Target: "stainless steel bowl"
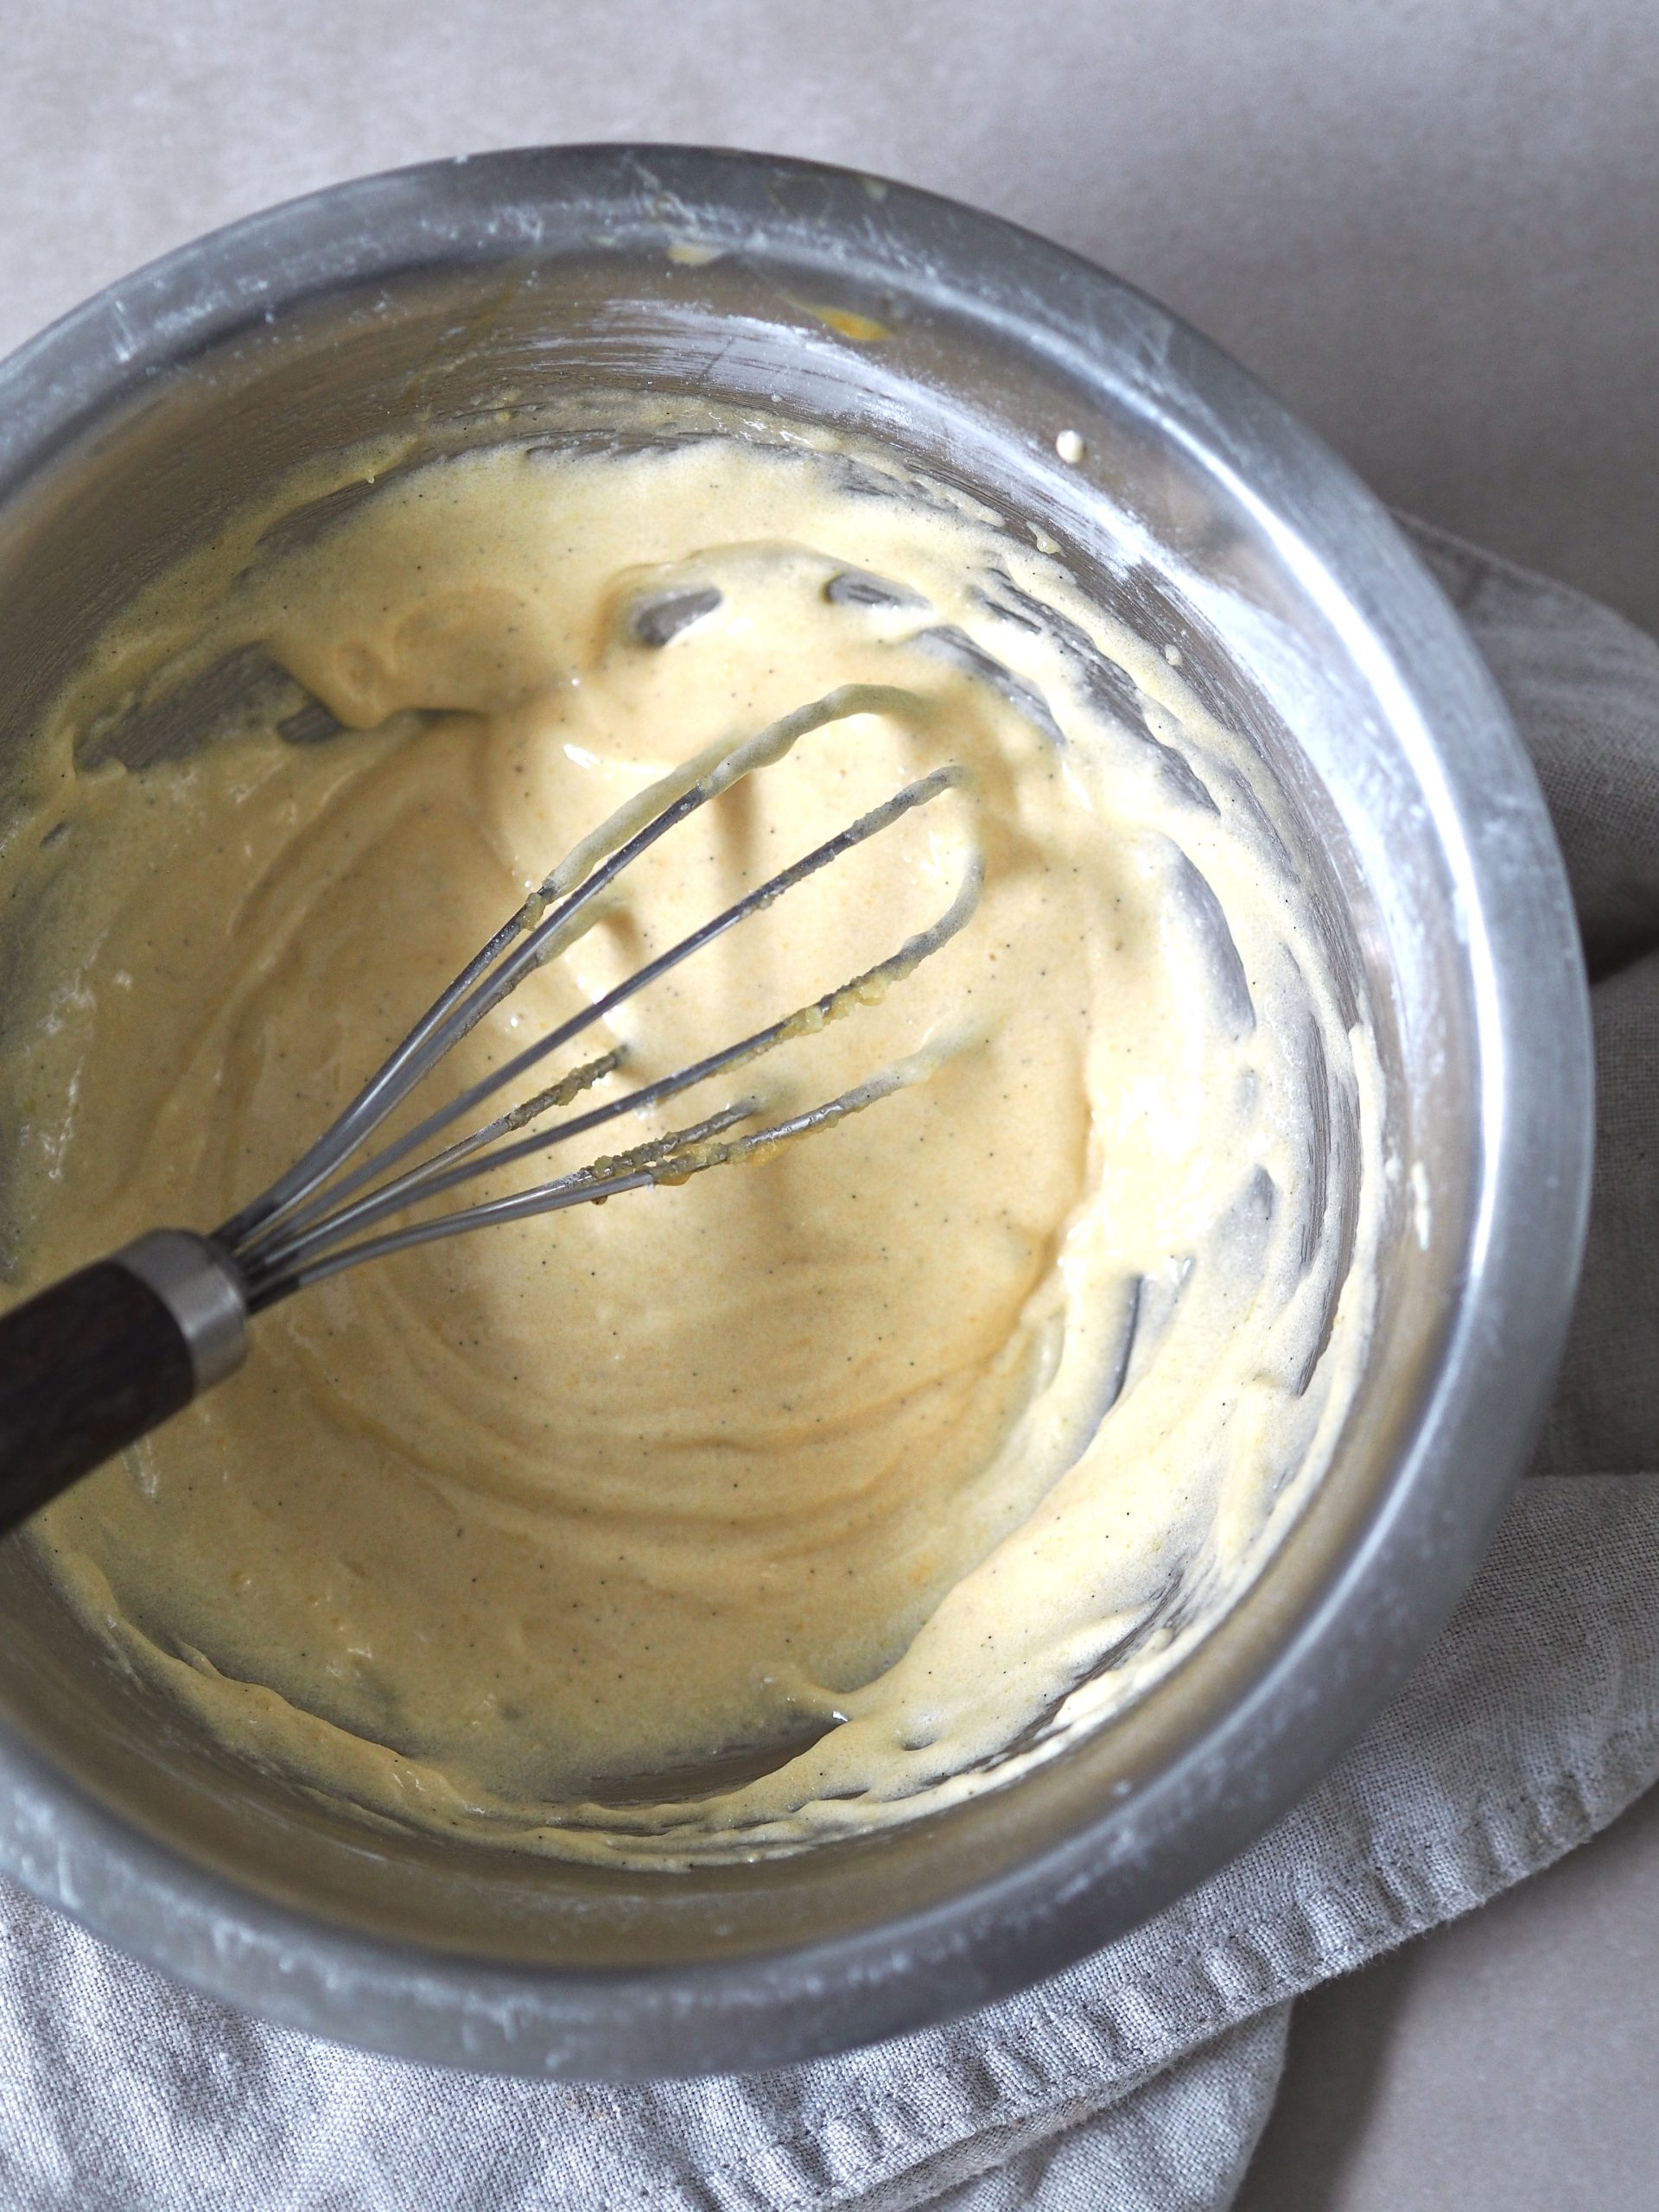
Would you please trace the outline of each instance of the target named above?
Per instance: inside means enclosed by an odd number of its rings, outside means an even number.
[[[409,2056],[535,2074],[645,2075],[777,2063],[930,2022],[1036,1979],[1149,1914],[1263,1829],[1355,1736],[1424,1649],[1477,1565],[1541,1415],[1570,1309],[1587,1198],[1592,1081],[1586,998],[1566,882],[1538,792],[1497,694],[1452,612],[1376,500],[1240,369],[1150,300],[1039,239],[951,203],[848,173],[734,153],[604,147],[499,155],[355,182],[235,226],[123,282],[60,323],[0,369],[0,775],[88,636],[146,579],[295,463],[394,429],[432,449],[499,438],[645,385],[871,432],[1052,535],[1100,600],[1184,656],[1185,671],[1280,779],[1351,982],[1374,1010],[1399,1179],[1388,1191],[1387,1264],[1374,1351],[1333,1470],[1259,1581],[1188,1661],[1121,1719],[1015,1783],[929,1820],[786,1860],[676,1875],[575,1868],[372,1829],[230,1759],[107,1657],[59,1605],[22,1545],[0,1550],[0,1864],[122,1947],[269,2017]]]

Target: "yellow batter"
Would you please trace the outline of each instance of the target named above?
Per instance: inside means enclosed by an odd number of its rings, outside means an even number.
[[[973,779],[706,951],[614,1020],[633,1082],[709,1050],[863,969],[944,909],[980,852],[985,893],[970,925],[883,1002],[787,1046],[743,1078],[788,1110],[931,1045],[932,1077],[764,1162],[406,1254],[321,1286],[261,1317],[242,1373],[42,1516],[38,1537],[69,1596],[138,1669],[165,1682],[232,1745],[378,1815],[567,1853],[683,1859],[759,1851],[910,1814],[1018,1770],[1168,1665],[1258,1562],[1330,1455],[1369,1325],[1370,1213],[1337,1227],[1336,1188],[1376,1146],[1366,1041],[1346,1029],[1250,756],[1205,718],[1164,660],[1084,605],[1050,559],[882,459],[766,434],[634,451],[504,449],[396,474],[346,519],[296,550],[248,527],[130,615],[63,706],[0,864],[24,968],[0,1058],[19,1294],[156,1224],[212,1228],[302,1150],[435,993],[572,842],[651,779],[845,682],[899,687],[893,706],[819,730],[661,844],[590,935],[493,1016],[448,1083],[508,1054],[764,875],[936,763],[964,762]],[[254,711],[194,753],[130,770],[98,740],[133,688],[257,641],[348,727],[327,742],[292,743]],[[730,1083],[606,1136],[607,1151],[714,1109]],[[1139,681],[1146,728],[1115,706],[1087,639]],[[1347,1160],[1315,1160],[1309,1085],[1323,1085]]]

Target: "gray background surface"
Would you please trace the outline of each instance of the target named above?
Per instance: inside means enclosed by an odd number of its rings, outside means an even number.
[[[8,0],[0,92],[0,351],[129,268],[216,224],[347,175],[457,151],[550,141],[632,137],[739,144],[834,160],[945,191],[1030,225],[1135,279],[1228,345],[1337,444],[1388,498],[1659,622],[1655,508],[1659,477],[1659,6],[1648,0],[175,0],[170,6],[62,0],[48,11]],[[1649,2212],[1659,2204],[1659,1806],[1650,1801],[1554,1873],[1300,2006],[1286,2088],[1243,2200],[1251,2212]]]

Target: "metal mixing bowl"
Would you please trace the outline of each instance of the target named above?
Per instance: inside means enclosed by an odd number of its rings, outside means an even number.
[[[395,429],[435,448],[500,438],[616,389],[687,391],[875,435],[1050,534],[1097,599],[1184,658],[1184,672],[1278,778],[1328,917],[1333,954],[1376,1017],[1394,1156],[1376,1344],[1333,1469],[1261,1579],[1197,1651],[1129,1712],[1016,1783],[916,1823],[781,1860],[678,1875],[575,1867],[372,1828],[230,1758],[111,1661],[59,1604],[23,1544],[0,1549],[0,1864],[117,1943],[257,2012],[382,2050],[479,2068],[624,2076],[773,2064],[935,2020],[1050,1972],[1153,1911],[1263,1829],[1351,1739],[1424,1649],[1478,1563],[1541,1414],[1571,1304],[1587,1198],[1591,1080],[1586,1005],[1567,886],[1537,790],[1495,689],[1452,613],[1376,500],[1236,366],[1151,301],[1040,240],[950,203],[854,175],[739,154],[607,148],[518,153],[420,168],[334,189],[224,231],[112,287],[0,369],[0,770],[92,634],[143,582],[296,463]]]

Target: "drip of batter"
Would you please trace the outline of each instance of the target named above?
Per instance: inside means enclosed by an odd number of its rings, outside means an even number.
[[[445,1084],[503,1058],[832,830],[939,762],[964,762],[972,787],[855,854],[618,1013],[610,1038],[645,1080],[808,1001],[931,921],[982,853],[985,892],[973,924],[899,988],[764,1064],[768,1104],[804,1105],[921,1050],[937,1071],[820,1138],[686,1185],[416,1250],[326,1284],[260,1319],[241,1374],[41,1517],[37,1541],[82,1615],[232,1747],[379,1815],[554,1853],[677,1862],[776,1848],[912,1814],[1020,1770],[1168,1666],[1242,1586],[1330,1458],[1370,1324],[1371,1158],[1377,1141],[1368,1043],[1344,1019],[1260,766],[1201,711],[1163,660],[1084,602],[1053,561],[877,454],[713,433],[634,451],[507,448],[403,469],[320,533],[251,522],[133,610],[62,703],[3,864],[25,978],[0,1058],[18,1294],[156,1224],[211,1226],[295,1157],[452,973],[575,841],[652,778],[844,682],[892,686],[893,705],[817,733],[653,849],[586,938],[491,1019]],[[277,685],[194,748],[121,746],[155,691],[267,655],[325,706],[322,716]]]

